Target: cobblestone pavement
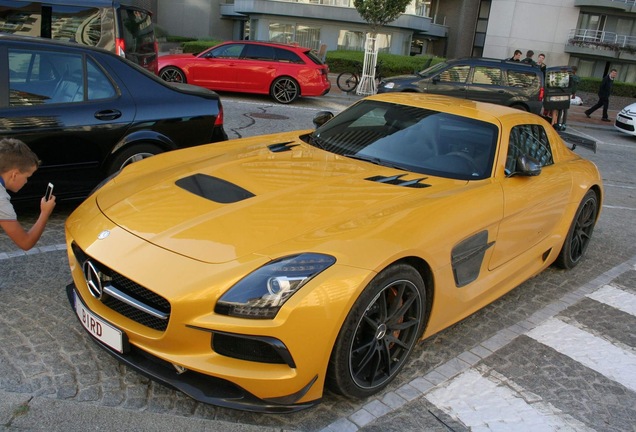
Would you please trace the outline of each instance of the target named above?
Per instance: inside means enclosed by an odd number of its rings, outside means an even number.
[[[69,306],[63,289],[70,280],[64,243],[63,222],[73,207],[59,205],[38,247],[28,253],[18,252],[2,232],[0,239],[0,430],[149,430],[326,431],[496,431],[500,430],[557,431],[636,431],[636,305],[636,229],[632,219],[636,211],[630,142],[604,149],[607,160],[597,160],[605,177],[607,199],[586,258],[577,268],[566,272],[551,268],[461,322],[417,345],[411,360],[392,385],[377,396],[364,401],[348,400],[329,393],[316,408],[289,415],[267,415],[241,412],[200,404],[183,395],[157,384],[117,363],[96,346],[82,329]],[[18,211],[25,224],[33,223],[36,213],[27,209]]]

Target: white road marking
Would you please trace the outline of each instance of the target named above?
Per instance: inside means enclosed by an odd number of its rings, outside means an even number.
[[[636,296],[630,293],[614,287],[610,285],[606,285],[596,291],[586,296],[589,298],[620,310],[633,316],[636,316]]]
[[[551,318],[526,334],[541,343],[548,346],[612,380],[623,385],[631,390],[636,392],[636,355],[618,347],[605,340],[555,318]]]

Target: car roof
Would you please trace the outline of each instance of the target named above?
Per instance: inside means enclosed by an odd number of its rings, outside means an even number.
[[[87,50],[116,55],[111,52],[102,48],[80,44],[76,42],[65,41],[61,40],[45,38],[34,36],[19,35],[4,33],[0,33],[0,42],[6,41],[10,41],[22,43],[37,44],[42,46],[61,47],[66,47],[76,49]]]
[[[225,44],[234,43],[238,43],[256,45],[266,45],[268,46],[285,48],[305,52],[311,50],[310,48],[301,46],[295,43],[286,43],[271,41],[249,40],[234,40],[230,41],[226,41],[221,43],[216,46],[219,46]]]
[[[445,62],[450,64],[455,63],[461,63],[482,64],[487,65],[500,64],[504,64],[508,67],[516,67],[524,69],[528,69],[536,71],[541,71],[537,67],[531,64],[522,62],[510,61],[507,59],[502,59],[483,57],[463,57],[465,58],[450,59]]]

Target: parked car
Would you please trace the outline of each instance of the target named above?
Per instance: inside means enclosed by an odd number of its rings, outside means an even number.
[[[508,106],[537,114],[541,114],[544,91],[544,76],[540,69],[526,63],[486,58],[463,58],[441,62],[414,74],[385,78],[378,87],[378,93],[395,92],[415,92],[439,94]]]
[[[0,34],[0,137],[13,137],[25,141],[42,161],[42,165],[24,188],[13,198],[17,201],[38,198],[43,195],[48,182],[54,183],[58,200],[83,198],[102,180],[132,161],[169,150],[225,140],[227,136],[223,127],[223,113],[220,98],[216,93],[199,87],[167,83],[144,69],[106,50],[46,39]]]
[[[615,128],[621,132],[629,135],[636,136],[636,102],[625,107],[618,113],[614,124]]]
[[[431,95],[399,93],[366,97],[336,116],[321,111],[317,117],[318,129],[259,136],[159,155],[128,166],[84,202],[65,222],[72,282],[68,287],[69,299],[81,323],[102,348],[132,368],[204,402],[238,409],[277,412],[298,410],[320,402],[325,385],[348,397],[369,397],[389,384],[406,362],[415,344],[473,313],[554,263],[569,269],[581,263],[600,211],[603,195],[602,179],[595,165],[568,149],[559,134],[541,117],[502,106]]]
[[[192,84],[219,91],[241,92],[260,94],[269,94],[275,101],[285,104],[292,102],[301,96],[322,96],[330,91],[330,82],[328,78],[328,67],[308,48],[285,44],[269,42],[243,41],[232,41],[223,43],[197,54],[182,54],[159,56],[159,76],[167,81]]]
[[[145,7],[150,3],[145,0],[51,0],[42,1],[22,0],[0,0],[0,28],[2,32],[26,36],[35,36],[75,42],[86,45],[104,48],[124,57],[156,74],[157,69],[158,45],[155,36],[151,12]]]

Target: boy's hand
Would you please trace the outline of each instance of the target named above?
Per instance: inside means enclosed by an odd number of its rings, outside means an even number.
[[[52,212],[56,204],[56,199],[55,195],[51,195],[50,199],[47,201],[44,196],[43,198],[42,196],[40,205],[41,213],[47,216],[48,217]]]

